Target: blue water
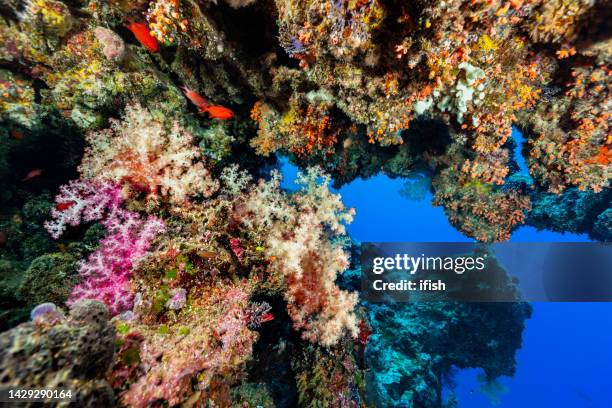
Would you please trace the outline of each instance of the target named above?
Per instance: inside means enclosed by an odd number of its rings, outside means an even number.
[[[516,354],[517,370],[515,377],[499,379],[506,388],[507,392],[501,395],[499,408],[612,408],[612,304],[586,303],[533,303],[533,317],[526,322],[526,328],[523,334],[523,348]],[[356,241],[453,242],[471,241],[449,224],[442,209],[431,205],[431,195],[420,201],[410,201],[399,195],[405,181],[398,179],[392,180],[382,174],[366,180],[357,180],[338,190],[347,206],[356,208],[355,221],[347,228],[351,236]],[[487,397],[480,393],[477,378],[480,370],[462,370],[456,377],[456,386],[454,390],[462,408],[489,408],[494,406]],[[585,235],[563,234],[547,231],[538,231],[530,227],[522,227],[513,234],[511,241],[522,242],[571,242],[588,240]],[[298,170],[283,159],[282,170],[284,176],[283,187],[290,189],[297,188],[293,182]],[[518,164],[526,172],[524,160]]]
[[[526,142],[525,138],[519,130],[515,128],[513,128],[511,137],[516,144],[514,158],[520,169],[520,172],[528,176],[531,178],[528,171],[528,167],[526,161],[524,157],[521,153],[523,147]]]
[[[497,407],[506,408],[534,407],[543,408],[583,408],[612,408],[612,314],[611,304],[592,303],[535,303],[532,318],[526,322],[526,328],[523,334],[523,348],[516,353],[517,371],[514,377],[499,380],[508,388],[508,392],[500,396],[501,402]],[[479,408],[487,408],[493,406],[485,396],[478,392],[479,384],[476,379],[478,370],[467,370],[460,373],[456,379],[458,384],[455,392],[462,407]]]

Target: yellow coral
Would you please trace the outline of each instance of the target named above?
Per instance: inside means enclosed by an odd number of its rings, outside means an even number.
[[[489,36],[485,34],[478,39],[477,44],[477,50],[484,51],[482,52],[494,51],[498,49],[499,47],[499,43],[492,40]]]

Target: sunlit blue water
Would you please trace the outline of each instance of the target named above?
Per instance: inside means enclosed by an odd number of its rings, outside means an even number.
[[[535,303],[532,318],[526,322],[526,329],[523,334],[523,348],[517,352],[517,372],[513,378],[503,378],[499,381],[508,388],[507,392],[501,395],[499,408],[612,408],[612,304],[587,304]],[[367,180],[357,180],[339,190],[345,204],[356,209],[357,213],[354,221],[347,229],[356,241],[453,242],[470,241],[449,224],[441,208],[431,206],[431,196],[421,201],[410,201],[399,195],[404,183],[401,179],[392,180],[382,174]],[[460,402],[460,407],[477,408],[488,408],[493,406],[488,398],[478,392],[479,385],[476,379],[479,370],[465,370],[457,374],[455,392]],[[539,232],[530,227],[522,227],[513,234],[511,241],[521,242],[586,241],[586,236],[571,234],[561,234],[547,231]],[[297,169],[285,161],[282,169],[284,176],[283,187],[293,189]],[[522,161],[521,169],[527,168]]]

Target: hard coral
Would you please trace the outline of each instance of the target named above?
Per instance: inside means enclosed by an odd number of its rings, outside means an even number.
[[[103,52],[105,56],[108,60],[115,61],[120,61],[124,57],[125,53],[125,45],[123,41],[120,36],[111,30],[103,27],[96,27],[94,30],[94,34],[96,38],[103,46]]]
[[[42,32],[62,37],[71,29],[74,22],[66,4],[60,1],[50,0],[26,0],[24,9],[19,16],[21,21],[24,23],[38,26]]]
[[[0,112],[3,120],[11,120],[21,124],[26,127],[30,127],[34,125],[37,111],[38,110],[34,102],[35,95],[32,83],[24,80],[11,74],[0,71]]]
[[[590,189],[599,192],[610,186],[610,157],[608,152],[612,143],[609,136],[610,118],[609,107],[612,101],[609,95],[609,80],[610,71],[605,65],[585,66],[573,67],[571,73],[572,80],[566,84],[566,89],[563,103],[549,101],[539,106],[537,110],[526,115],[527,131],[530,136],[530,148],[528,162],[531,172],[536,180],[551,192],[560,193],[569,186],[575,186],[582,190]]]
[[[120,336],[109,379],[124,406],[201,406],[312,405],[350,407],[365,405],[441,407],[441,379],[456,367],[482,367],[488,379],[514,373],[513,359],[529,307],[519,301],[496,307],[427,304],[411,307],[364,305],[356,311],[359,266],[350,267],[344,228],[353,215],[326,186],[330,179],[313,169],[299,178],[304,188],[294,194],[281,190],[279,174],[253,183],[273,161],[256,157],[282,152],[305,169],[319,163],[339,184],[383,172],[392,177],[418,177],[413,188],[424,198],[431,191],[458,230],[481,241],[505,240],[523,222],[542,228],[586,232],[600,241],[611,237],[609,105],[610,49],[605,1],[461,0],[406,2],[371,0],[268,1],[237,11],[230,9],[251,4],[253,0],[199,1],[160,0],[112,1],[10,1],[0,4],[0,138],[0,176],[10,182],[12,162],[29,155],[19,146],[38,145],[43,133],[57,152],[68,145],[78,152],[80,132],[88,131],[89,146],[80,169],[83,178],[62,188],[54,205],[43,200],[1,220],[0,250],[11,257],[0,264],[8,278],[0,293],[12,304],[22,271],[33,258],[22,294],[62,301],[73,283],[72,261],[85,256],[78,267],[81,279],[69,301],[91,297],[107,302]],[[79,405],[111,405],[114,401],[103,378],[114,342],[108,324],[63,317],[59,308],[47,304],[36,309],[34,323],[21,326],[38,352],[19,348],[23,336],[12,333],[0,356],[19,350],[7,360],[11,376],[23,368],[26,386],[48,385],[47,378],[67,378],[84,396],[99,390],[104,398],[78,400]],[[212,124],[186,107],[180,86],[198,90],[217,104],[235,109],[235,121]],[[52,242],[36,223],[55,205],[48,230],[58,238],[68,225],[102,220],[79,243]],[[75,168],[73,159],[63,164],[61,174],[46,166],[39,180],[12,183],[2,196],[3,204],[30,192]],[[511,126],[521,127],[528,142],[522,149],[532,176],[518,173],[512,155]],[[67,366],[82,365],[83,341],[94,346],[85,376]],[[258,100],[251,113],[259,128],[256,137],[244,109]],[[13,324],[22,311],[1,313],[3,325]],[[108,117],[116,117],[127,103],[123,119],[100,131]],[[367,388],[359,368],[366,343]],[[52,276],[52,286],[43,288],[35,275]],[[406,329],[411,341],[395,336],[390,327]],[[120,27],[137,23],[136,38]],[[35,371],[27,367],[33,360],[46,362]]]
[[[73,287],[77,282],[76,260],[72,255],[63,253],[50,253],[38,257],[34,259],[25,273],[23,280],[19,288],[20,295],[27,300],[29,304],[37,304],[47,302],[52,302],[58,304],[64,304],[68,298]]]
[[[279,114],[269,106],[265,105],[261,102],[256,103],[251,112],[251,117],[258,122],[259,127],[258,136],[251,140],[251,144],[260,154],[267,155],[277,150],[288,151],[300,156],[304,156],[316,153],[329,153],[336,141],[340,129],[333,125],[328,111],[332,105],[326,101],[318,101],[311,103],[307,101],[300,102],[297,98],[291,98],[289,109],[278,118]]]
[[[532,194],[533,208],[529,215],[527,223],[539,229],[550,229],[554,231],[578,233],[587,233],[591,238],[599,241],[608,242],[612,241],[612,230],[610,222],[612,199],[612,190],[608,189],[600,194],[589,190],[580,191],[576,188],[568,188],[560,194]]]
[[[292,360],[292,368],[296,373],[296,380],[298,391],[298,406],[321,406],[339,408],[349,408],[359,406],[359,398],[355,390],[358,386],[359,376],[357,372],[357,365],[349,351],[348,344],[341,344],[331,349],[309,344],[302,349]]]
[[[370,313],[375,332],[366,351],[366,359],[369,369],[366,375],[367,390],[364,398],[366,403],[390,407],[416,406],[425,408],[454,407],[439,404],[444,386],[439,380],[441,376],[452,373],[453,368],[481,367],[488,379],[492,380],[501,376],[513,375],[516,369],[515,352],[520,349],[525,321],[531,314],[531,306],[523,302],[494,304],[490,303],[420,302],[372,305]],[[468,330],[469,327],[478,327],[478,330]],[[398,337],[398,330],[406,334]]]
[[[465,152],[455,146],[447,153],[446,161],[454,164],[441,171],[433,180],[434,204],[443,206],[450,222],[467,235],[484,242],[495,242],[508,240],[513,229],[525,222],[527,212],[532,208],[529,195],[524,192],[522,187],[508,186],[497,186],[504,183],[508,169],[499,165],[504,164],[508,157],[507,154],[498,154],[499,157],[490,157],[488,163],[479,158],[474,161],[466,160],[460,172],[458,162]]]
[[[171,324],[155,326],[136,325],[130,328],[130,333],[138,333],[143,339],[139,347],[139,377],[121,397],[122,403],[132,407],[145,407],[157,401],[166,401],[171,405],[176,405],[192,396],[207,400],[223,401],[229,397],[229,386],[239,379],[245,363],[251,354],[257,335],[248,328],[250,314],[248,300],[251,289],[247,281],[235,283],[219,282],[203,289],[204,293],[196,297],[188,310],[183,310]],[[195,380],[196,388],[191,387]]]
[[[526,24],[529,30],[530,37],[537,42],[567,42],[575,39],[577,33],[581,27],[580,26],[584,21],[584,17],[595,2],[590,0],[566,1],[562,0],[550,0],[541,2],[534,12],[534,20]]]

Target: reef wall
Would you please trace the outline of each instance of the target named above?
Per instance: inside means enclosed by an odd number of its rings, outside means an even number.
[[[610,3],[592,0],[431,1],[333,0],[153,0],[10,0],[0,4],[0,327],[2,386],[74,386],[85,406],[292,406],[331,407],[386,406],[450,407],[457,402],[442,400],[443,379],[456,367],[482,367],[489,381],[514,372],[514,357],[530,307],[519,301],[504,305],[371,305],[359,300],[354,281],[359,274],[356,250],[344,228],[355,216],[329,188],[382,172],[392,177],[421,177],[454,226],[467,236],[483,242],[505,241],[519,225],[588,234],[593,240],[612,240],[610,101]],[[302,169],[297,192],[281,190],[275,155],[284,154]],[[527,142],[522,149],[531,178],[519,172],[511,127],[520,128]],[[79,357],[94,350],[100,356],[87,367],[79,365]],[[40,309],[26,323],[32,307],[50,302],[57,306]],[[87,344],[92,331],[105,334]],[[30,363],[45,360],[40,373]]]

